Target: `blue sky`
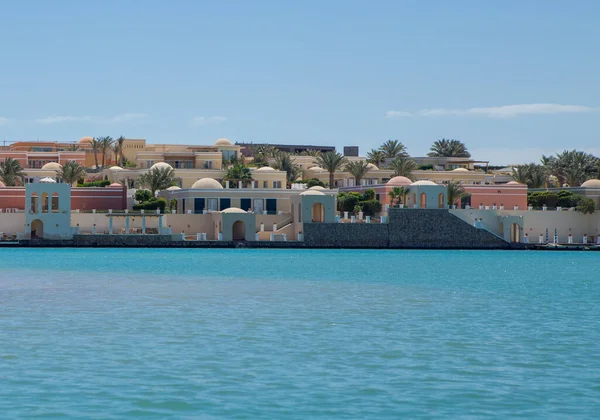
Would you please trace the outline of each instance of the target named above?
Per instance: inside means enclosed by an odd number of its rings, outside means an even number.
[[[464,140],[476,159],[488,159],[497,164],[537,160],[541,155],[572,147],[600,154],[598,123],[600,119],[600,2],[593,0],[563,1],[505,0],[501,2],[475,0],[355,1],[272,0],[204,1],[113,0],[95,1],[23,1],[0,1],[0,141],[37,140],[75,141],[84,136],[122,135],[155,143],[211,144],[218,136],[244,142],[303,143],[343,146],[359,145],[363,154],[390,138],[403,141],[412,155],[424,155],[433,141],[443,137]]]

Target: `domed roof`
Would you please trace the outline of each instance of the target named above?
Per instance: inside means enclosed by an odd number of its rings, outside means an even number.
[[[321,186],[315,185],[317,186],[310,187],[309,190],[326,190],[326,188]]]
[[[452,171],[454,172],[471,172],[468,169],[464,168],[457,168]]]
[[[1,181],[0,182],[0,188],[6,187],[4,183]]]
[[[510,181],[505,185],[524,185],[518,182],[513,180],[514,181]]]
[[[50,162],[48,163],[47,163],[40,168],[43,170],[54,170],[58,171],[62,169],[62,166],[56,162]]]
[[[221,213],[247,213],[247,211],[245,211],[239,208],[235,207],[231,207],[221,211]]]
[[[408,186],[412,184],[412,182],[409,178],[402,176],[398,176],[391,178],[386,184],[386,185],[395,186]]]
[[[257,171],[266,172],[271,171],[275,171],[275,169],[269,166],[264,166],[257,169],[255,170]]]
[[[53,179],[49,177],[46,177],[39,180],[40,183],[56,183],[56,180]]]
[[[600,188],[600,180],[598,179],[592,179],[585,181],[581,186],[581,187],[588,188]]]
[[[214,146],[233,146],[233,144],[229,139],[225,138],[220,138],[215,141]]]
[[[109,169],[109,170],[114,171],[118,171],[125,170],[122,167],[118,166],[111,166]]]
[[[180,190],[181,188],[177,186],[173,186],[169,187],[165,190],[169,191],[173,191]]]
[[[114,188],[122,188],[122,185],[119,183],[118,183],[114,182],[116,183],[112,183],[107,187]]]
[[[439,185],[431,181],[425,180],[421,180],[413,183],[410,185],[417,186],[437,186]]]
[[[373,170],[375,171],[380,169],[375,165],[371,163],[368,163],[367,166],[368,170]]]
[[[223,189],[223,187],[219,182],[212,178],[201,178],[194,183],[191,188],[194,189]]]
[[[323,169],[321,167],[317,166],[313,166],[308,169],[310,171],[322,171]]]
[[[171,165],[170,165],[165,162],[157,162],[150,168],[151,170],[156,168],[157,169],[173,169]]]
[[[309,189],[299,194],[303,196],[306,195],[315,195],[324,196],[325,194],[318,190],[315,190]]]
[[[88,144],[92,139],[93,141],[93,137],[84,137],[79,140],[79,144]]]

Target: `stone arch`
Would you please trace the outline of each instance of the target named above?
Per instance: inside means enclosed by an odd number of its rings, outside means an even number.
[[[439,209],[445,208],[445,202],[444,204],[445,196],[443,193],[439,193],[438,198],[438,208],[441,208]]]
[[[42,211],[43,213],[47,213],[48,212],[49,200],[48,196],[49,197],[48,193],[44,192],[43,194],[42,192],[41,199]]]
[[[43,223],[40,219],[36,219],[32,221],[31,226],[31,237],[32,239],[39,238],[43,238],[44,235],[43,230]]]
[[[427,208],[427,197],[426,193],[422,192],[420,195],[420,208],[424,209]]]
[[[319,223],[323,223],[324,221],[324,207],[322,203],[318,202],[313,204],[312,209],[312,222]]]
[[[244,221],[240,220],[238,220],[233,223],[232,228],[232,240],[237,241],[241,241],[245,240],[245,225]]]

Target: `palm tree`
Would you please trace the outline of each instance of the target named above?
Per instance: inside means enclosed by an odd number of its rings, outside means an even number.
[[[533,188],[542,188],[547,186],[549,180],[547,171],[545,167],[537,164],[532,163],[527,165],[527,183],[528,187]]]
[[[153,169],[141,175],[138,180],[140,185],[146,188],[151,191],[153,198],[156,191],[164,190],[165,189],[176,184],[177,182],[177,178],[175,172],[172,168],[153,168]]]
[[[319,155],[316,159],[318,164],[324,169],[329,172],[329,188],[334,188],[334,178],[335,172],[343,167],[347,163],[347,159],[339,153],[331,151]]]
[[[111,149],[114,154],[115,159],[114,160],[115,163],[113,164],[120,166],[119,161],[120,154],[121,152],[119,144],[115,142],[112,146]]]
[[[447,202],[449,207],[452,207],[456,201],[461,199],[465,195],[465,191],[463,187],[460,183],[452,181],[447,186]]]
[[[237,188],[237,184],[242,180],[242,184],[252,181],[253,179],[250,169],[243,164],[239,163],[235,163],[230,167],[227,170],[226,174],[224,178],[227,181],[233,181],[233,185],[229,186],[232,188]]]
[[[391,204],[393,205],[400,204],[400,203],[405,205],[408,203],[407,202],[406,198],[409,193],[409,187],[402,186],[400,187],[395,187],[389,192],[388,193],[389,198],[390,196]]]
[[[381,145],[379,150],[383,153],[385,158],[393,159],[397,157],[407,157],[408,153],[406,152],[406,148],[404,144],[397,140],[392,140],[390,139]]]
[[[600,163],[600,159],[591,154],[575,150],[570,151],[566,150],[554,156],[542,156],[542,163],[545,167],[548,173],[558,179],[560,185],[567,184],[571,186],[578,186],[587,180],[596,176],[598,166]]]
[[[118,163],[115,163],[116,165],[121,166],[123,165],[123,155],[124,141],[127,139],[123,136],[120,136],[116,139],[115,144],[119,146],[118,147],[119,154],[118,159]]]
[[[403,176],[412,179],[412,172],[417,169],[417,164],[413,159],[406,157],[402,157],[398,156],[389,163],[388,168],[394,171],[393,176]]]
[[[306,149],[299,154],[302,156],[311,156],[316,158],[320,156],[321,156],[322,152],[316,149]]]
[[[511,176],[513,180],[521,184],[527,184],[528,180],[528,175],[527,166],[525,165],[519,165],[512,168],[512,172]]]
[[[66,151],[79,151],[80,147],[78,144],[71,144],[67,147]]]
[[[432,151],[427,155],[430,157],[459,157],[468,158],[472,155],[467,151],[466,145],[458,140],[452,139],[442,139],[434,142],[430,149]]]
[[[93,138],[89,140],[89,143],[91,147],[92,152],[94,155],[95,164],[97,172],[99,170],[98,153],[99,153],[101,149],[101,145],[99,139],[97,138]]]
[[[359,186],[362,179],[366,174],[369,170],[369,163],[361,160],[347,163],[344,170],[354,177],[355,181],[355,185]]]
[[[367,153],[367,162],[379,166],[384,162],[385,158],[385,153],[380,150],[372,149],[371,151]]]
[[[104,136],[106,137],[102,137],[99,139],[100,145],[100,149],[102,153],[102,160],[101,169],[104,169],[105,165],[105,161],[106,155],[111,148],[114,141],[113,141],[112,137],[108,136]]]
[[[13,186],[22,185],[25,174],[21,165],[19,161],[9,157],[4,160],[4,162],[0,162],[0,179],[4,184],[6,186]]]
[[[288,186],[292,183],[298,179],[302,172],[300,167],[294,163],[289,153],[281,152],[275,156],[275,159],[273,164],[273,168],[282,171],[286,171],[286,178]]]
[[[84,167],[75,161],[68,161],[64,163],[61,169],[58,173],[58,176],[63,179],[64,182],[71,185],[78,181],[86,176],[86,172]]]

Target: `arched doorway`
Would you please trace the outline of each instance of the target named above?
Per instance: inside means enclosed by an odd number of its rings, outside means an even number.
[[[420,196],[420,208],[427,208],[427,198],[426,193],[421,193]]]
[[[233,224],[232,229],[232,240],[237,241],[241,241],[245,240],[245,223],[242,221],[238,220]]]
[[[510,231],[510,241],[514,243],[519,243],[520,241],[520,228],[519,224],[515,223],[514,222],[511,226]]]
[[[312,222],[319,223],[325,222],[324,221],[324,207],[322,203],[315,203],[312,207]]]
[[[31,237],[32,239],[39,238],[43,238],[43,223],[40,219],[36,219],[32,221],[31,226]]]
[[[442,193],[441,192],[438,196],[438,208],[442,209],[443,208],[445,207],[444,198],[444,194]]]

